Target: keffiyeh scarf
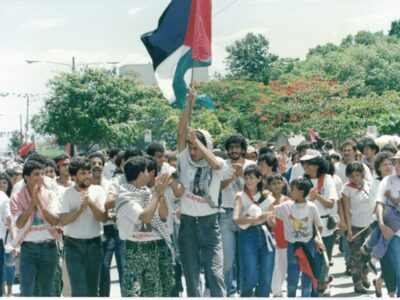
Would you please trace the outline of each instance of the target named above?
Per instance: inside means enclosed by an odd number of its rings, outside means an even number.
[[[122,175],[120,179],[120,184],[123,189],[129,192],[129,197],[125,197],[121,198],[117,197],[116,206],[117,213],[121,207],[125,204],[134,199],[141,199],[145,208],[148,206],[152,198],[152,194],[149,188],[145,187],[139,189],[127,182],[125,175]],[[171,238],[168,232],[167,227],[167,222],[163,222],[159,216],[157,212],[156,212],[153,217],[150,224],[152,228],[160,237],[164,239],[168,246],[171,247],[172,241],[171,243]]]

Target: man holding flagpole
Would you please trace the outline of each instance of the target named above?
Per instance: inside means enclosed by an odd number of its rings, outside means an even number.
[[[185,188],[185,192],[181,199],[181,223],[179,235],[179,244],[183,270],[186,281],[188,297],[199,297],[200,265],[200,252],[205,262],[205,273],[209,283],[211,297],[224,297],[226,293],[222,268],[223,262],[222,244],[218,218],[218,200],[220,185],[226,165],[223,160],[214,156],[212,152],[212,140],[210,134],[206,131],[187,128],[190,119],[191,109],[195,102],[210,109],[214,108],[210,98],[206,96],[195,97],[194,92],[189,93],[189,104],[186,98],[188,86],[193,79],[188,71],[196,67],[205,67],[211,65],[211,0],[172,0],[161,16],[156,30],[142,35],[141,39],[150,55],[152,60],[156,79],[162,93],[172,106],[176,108],[185,109],[178,130],[178,145],[179,149],[178,164],[179,178]]]
[[[215,156],[212,152],[212,142],[210,134],[204,130],[196,130],[187,127],[191,108],[195,101],[195,96],[192,90],[189,95],[189,102],[184,112],[178,128],[178,146],[179,150],[178,161],[179,178],[186,190],[181,199],[181,222],[179,234],[179,246],[181,255],[182,265],[187,287],[187,296],[192,297],[200,297],[199,283],[201,263],[200,254],[204,259],[204,268],[209,284],[211,297],[225,297],[226,293],[223,274],[223,262],[222,243],[218,218],[218,200],[220,184],[223,178],[223,174],[227,169],[226,164],[222,159]]]

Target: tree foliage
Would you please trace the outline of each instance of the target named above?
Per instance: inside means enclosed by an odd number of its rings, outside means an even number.
[[[261,34],[256,35],[252,33],[248,33],[243,39],[234,42],[234,44],[226,47],[228,54],[226,58],[227,69],[231,78],[238,79],[246,79],[252,81],[258,81],[267,83],[269,79],[269,65],[278,58],[276,56],[269,53],[269,41]]]

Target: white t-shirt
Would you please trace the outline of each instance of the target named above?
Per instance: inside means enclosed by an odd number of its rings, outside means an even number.
[[[81,239],[89,239],[100,236],[102,229],[102,223],[96,219],[90,207],[86,207],[86,208],[75,221],[65,226],[64,227],[64,235],[74,238]],[[82,200],[82,194],[75,189],[75,187],[69,187],[65,192],[63,196],[61,204],[60,213],[69,213],[76,210],[80,207]],[[88,190],[89,196],[99,207],[103,208],[106,200],[106,194],[101,186],[91,185]]]
[[[145,224],[140,221],[139,217],[144,210],[144,204],[142,199],[134,196],[132,192],[123,189],[117,194],[117,198],[127,198],[130,200],[118,209],[117,214],[117,224],[121,240],[128,240],[137,242],[141,242],[158,240],[162,239],[152,228],[150,224]],[[158,208],[156,212],[158,214]]]
[[[222,200],[221,207],[226,208],[234,208],[235,202],[235,196],[236,194],[244,189],[244,178],[240,176],[240,177],[236,178],[235,181],[231,182],[226,188],[221,191],[222,195]],[[223,179],[221,180],[226,180],[232,177],[232,161],[229,159],[225,161],[227,165],[227,170],[223,175]],[[244,161],[243,170],[248,166],[251,165],[256,164],[254,161],[245,159]]]
[[[314,224],[318,227],[322,227],[322,222],[315,204],[309,201],[305,201],[304,203],[297,203],[293,201],[286,201],[281,204],[274,207],[275,208],[276,216],[282,220],[284,224],[284,231],[286,240],[291,243],[300,242],[307,243],[313,236],[313,228]]]
[[[104,177],[102,177],[100,184],[100,185],[104,190],[106,194],[107,196],[109,192],[112,184],[111,181],[112,180],[109,180]],[[113,225],[114,223],[114,221],[113,220],[109,220],[103,225]],[[112,209],[111,211],[113,211]]]
[[[192,189],[197,168],[193,166],[189,163],[189,153],[187,148],[178,155],[178,159],[180,171],[179,178],[185,188],[185,192],[181,198],[181,213],[190,216],[206,216],[220,212],[218,208],[211,208],[206,199],[192,193]],[[213,202],[217,204],[219,195],[220,185],[223,175],[227,168],[226,164],[221,157],[215,157],[222,166],[221,170],[212,170],[212,179],[210,185],[210,195]]]
[[[325,216],[333,215],[331,216],[337,215],[337,205],[332,207],[333,208],[328,208],[322,205],[320,201],[316,200],[314,202],[317,208],[323,224],[322,228],[321,237],[325,237],[329,236],[333,234],[334,230],[329,230],[327,227],[328,217]],[[329,200],[334,200],[335,203],[338,199],[338,198],[335,186],[334,181],[331,175],[327,174],[324,177],[323,187],[321,188],[319,193],[324,199]],[[311,179],[314,188],[318,188],[318,178],[314,179]],[[309,199],[309,197],[306,198]],[[335,209],[336,206],[336,211]]]
[[[10,200],[6,194],[2,191],[0,191],[0,219],[1,217],[0,226],[0,239],[2,239],[4,244],[7,228],[7,222],[6,218],[11,217],[10,204]]]
[[[113,162],[109,161],[104,165],[102,176],[108,180],[112,180],[111,179],[114,175],[116,169],[116,165]]]
[[[369,226],[373,219],[373,214],[375,206],[375,200],[370,198],[371,188],[371,183],[364,180],[364,184],[361,190],[355,187],[351,187],[350,183],[345,184],[344,188],[342,193],[349,198],[349,202],[351,221],[351,225],[353,226],[362,228],[363,227]]]
[[[246,213],[250,207],[254,204],[255,206],[255,204],[250,198],[244,191],[243,191],[236,193],[236,197],[240,197],[242,205],[241,216],[244,217],[248,216]],[[263,211],[266,211],[275,200],[272,196],[268,196],[263,202],[259,204],[259,208]],[[258,191],[254,196],[253,194],[253,200],[258,203],[261,197],[261,195]]]
[[[386,196],[384,195],[386,191],[390,191],[391,192],[391,196],[396,198],[400,196],[400,179],[399,175],[390,175],[392,176],[387,176],[383,178],[379,185],[378,190],[376,197],[376,202],[382,203],[386,205],[390,205],[394,206]],[[400,237],[400,230],[399,230],[394,233],[394,234],[399,237]]]
[[[301,163],[296,163],[292,168],[291,174],[289,182],[293,181],[293,180],[303,176],[305,171],[304,170]]]

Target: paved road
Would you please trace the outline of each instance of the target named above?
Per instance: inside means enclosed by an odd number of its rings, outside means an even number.
[[[334,278],[331,284],[331,297],[368,297],[372,298],[376,296],[375,295],[374,288],[372,284],[369,290],[369,293],[365,295],[361,295],[354,293],[352,281],[350,276],[344,275],[345,267],[343,255],[338,251],[337,245],[335,245],[333,259],[333,264],[334,264],[331,268],[331,274]],[[111,287],[111,297],[121,297],[118,280],[118,274],[114,260],[111,271],[112,286]],[[19,285],[15,284],[13,288],[13,293],[15,296],[19,295]],[[387,293],[384,287],[383,290],[383,297],[387,297]],[[369,274],[371,282],[375,275],[371,273]],[[185,293],[183,293],[183,297],[186,297]],[[300,295],[300,291],[298,291],[298,295]]]

